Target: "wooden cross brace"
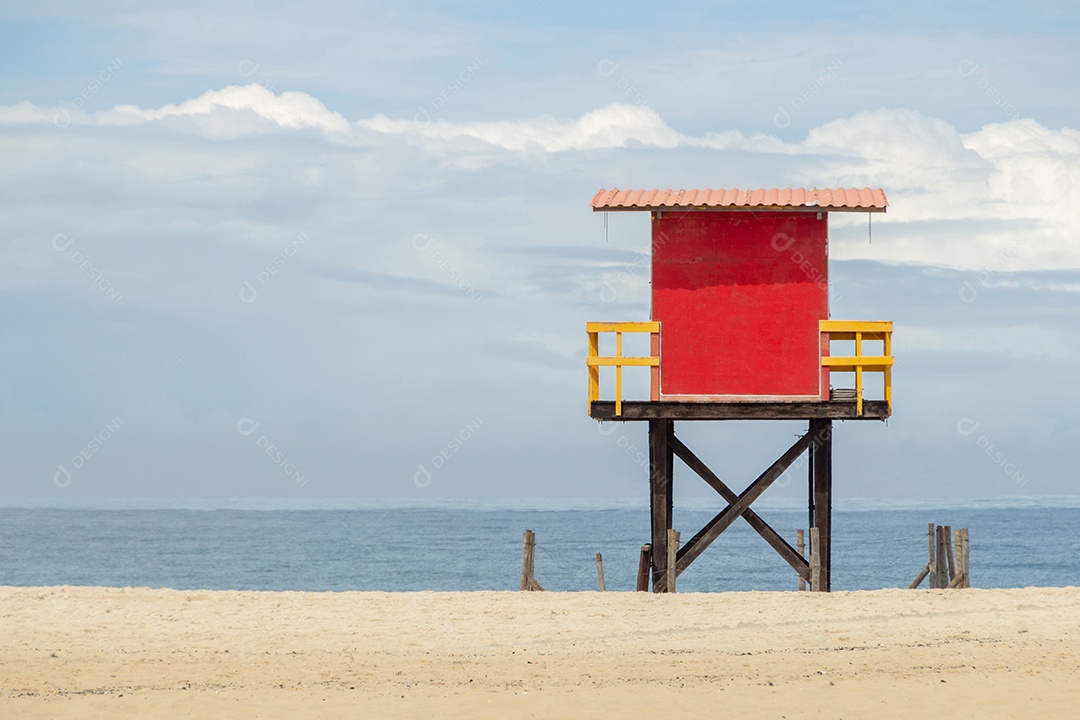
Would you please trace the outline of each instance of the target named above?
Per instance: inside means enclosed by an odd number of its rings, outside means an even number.
[[[680,440],[675,436],[672,422],[666,437],[667,449],[681,460],[721,496],[728,503],[727,507],[715,516],[678,551],[675,572],[680,574],[715,540],[741,516],[805,581],[811,582],[811,565],[749,506],[798,459],[805,451],[827,441],[832,423],[822,423],[801,437],[767,469],[762,473],[740,494],[736,494]]]

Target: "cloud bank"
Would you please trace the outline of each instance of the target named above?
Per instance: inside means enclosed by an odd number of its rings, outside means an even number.
[[[96,114],[24,103],[0,108],[0,125],[7,127],[9,139],[30,137],[71,157],[93,157],[93,149],[72,147],[71,136],[93,137],[106,144],[153,132],[158,141],[151,152],[169,152],[189,142],[197,154],[208,147],[197,140],[230,141],[223,152],[201,157],[199,171],[177,158],[157,164],[157,174],[144,167],[130,168],[148,184],[200,174],[253,184],[282,180],[296,168],[266,164],[256,151],[246,156],[240,143],[246,138],[276,138],[284,145],[304,144],[310,150],[303,174],[313,185],[328,182],[342,156],[360,158],[400,142],[408,159],[384,158],[399,167],[379,167],[392,176],[405,165],[431,165],[416,184],[435,183],[448,168],[475,172],[530,163],[560,165],[606,150],[627,149],[629,158],[648,158],[656,170],[653,182],[714,186],[749,185],[748,176],[768,177],[767,185],[884,186],[892,203],[888,216],[877,223],[875,242],[868,242],[858,219],[837,219],[833,257],[929,265],[987,272],[1080,268],[1080,215],[1072,210],[1080,203],[1080,132],[1070,128],[1052,130],[1025,118],[990,124],[972,133],[961,133],[946,122],[901,108],[864,112],[817,127],[798,143],[722,129],[699,137],[679,133],[648,107],[616,103],[568,120],[545,116],[520,120],[458,123],[424,113],[398,120],[381,115],[350,121],[303,91],[275,93],[259,84],[226,87],[180,103],[149,109],[124,104]],[[604,185],[651,184],[639,167],[634,173],[609,172],[597,181]],[[657,160],[656,150],[668,150],[669,166]],[[142,165],[144,158],[112,159]]]

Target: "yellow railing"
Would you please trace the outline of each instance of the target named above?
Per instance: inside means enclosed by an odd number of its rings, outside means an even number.
[[[854,356],[823,356],[821,360],[822,366],[834,372],[854,372],[858,415],[862,415],[863,399],[863,372],[883,373],[884,399],[891,415],[891,373],[893,362],[891,347],[892,321],[856,321],[822,320],[820,324],[820,332],[831,341],[854,341]],[[863,341],[878,341],[882,343],[882,355],[863,355]]]
[[[622,403],[622,367],[627,366],[644,366],[651,367],[651,400],[659,400],[659,342],[660,322],[593,322],[587,323],[589,350],[587,361],[589,376],[589,404],[590,412],[594,401],[599,400],[600,388],[599,374],[601,366],[614,366],[616,378],[615,393],[615,416],[621,415]],[[650,357],[627,357],[622,355],[622,333],[647,333],[651,334]],[[615,332],[615,356],[599,356],[599,333]]]

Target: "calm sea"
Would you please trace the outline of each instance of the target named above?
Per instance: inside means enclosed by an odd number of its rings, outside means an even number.
[[[646,506],[584,507],[573,509],[402,507],[389,502],[380,507],[325,506],[319,509],[146,509],[0,507],[0,585],[76,585],[162,587],[177,589],[455,591],[516,589],[519,581],[522,533],[527,527],[537,533],[536,576],[549,590],[596,590],[595,552],[602,552],[608,590],[633,590],[640,546],[649,536]],[[905,588],[926,562],[928,522],[970,529],[972,581],[974,587],[1080,586],[1080,505],[1074,500],[1013,505],[1001,502],[949,507],[869,506],[834,510],[833,589]],[[794,590],[795,574],[746,524],[738,521],[678,581],[682,591]],[[763,509],[760,514],[794,544],[795,530],[806,526],[805,510]],[[704,508],[675,508],[675,525],[688,538],[715,513]]]

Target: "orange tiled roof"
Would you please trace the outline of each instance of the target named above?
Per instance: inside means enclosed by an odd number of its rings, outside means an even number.
[[[672,209],[695,210],[753,209],[770,210],[801,209],[839,211],[884,212],[888,204],[884,191],[878,188],[803,188],[739,189],[621,190],[617,189],[601,189],[594,197],[591,204],[594,210],[655,210]]]

